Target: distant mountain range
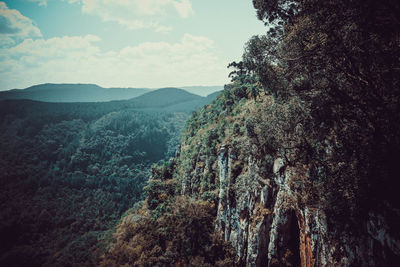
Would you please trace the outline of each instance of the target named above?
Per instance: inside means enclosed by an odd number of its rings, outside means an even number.
[[[117,100],[125,100],[134,98],[142,95],[146,93],[157,91],[157,90],[146,88],[104,88],[94,84],[52,84],[48,83],[46,84],[42,84],[29,87],[25,89],[16,89],[5,91],[0,91],[0,100],[9,99],[26,99],[47,102],[103,102]],[[223,89],[223,86],[192,86],[190,87],[183,87],[181,88],[190,93],[202,96],[206,96],[210,94]]]
[[[132,108],[139,109],[161,109],[172,112],[178,111],[181,112],[190,112],[197,109],[209,104],[217,97],[220,92],[221,91],[215,92],[205,97],[204,97],[191,93],[179,88],[162,88],[147,93],[135,98],[128,100],[118,102],[124,103]]]
[[[137,97],[127,100],[119,100],[103,102],[82,102],[66,103],[68,102],[58,103],[48,102],[26,99],[14,99],[0,100],[0,118],[4,118],[5,115],[12,114],[25,117],[32,113],[37,114],[52,114],[57,117],[64,113],[68,118],[73,118],[79,115],[81,118],[91,119],[94,117],[101,116],[111,112],[123,110],[133,110],[151,112],[182,112],[189,113],[211,103],[217,97],[220,92],[216,92],[205,97],[193,94],[178,88],[163,88],[148,92]]]

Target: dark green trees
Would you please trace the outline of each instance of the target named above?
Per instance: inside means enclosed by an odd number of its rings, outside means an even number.
[[[327,194],[332,204],[332,212],[342,216],[345,210],[350,218],[355,218],[383,202],[392,207],[398,207],[400,199],[391,185],[397,180],[393,166],[400,164],[397,156],[400,152],[400,141],[396,136],[400,131],[400,63],[399,26],[400,2],[392,0],[378,1],[343,0],[333,1],[311,0],[292,1],[254,0],[253,4],[257,11],[258,18],[271,28],[264,37],[270,45],[265,46],[261,38],[254,37],[247,45],[244,58],[249,58],[244,65],[250,71],[255,70],[264,87],[273,86],[278,100],[284,103],[292,99],[299,99],[310,112],[308,119],[301,125],[307,125],[302,132],[304,140],[313,147],[315,155],[311,157],[315,162],[319,162],[329,178],[324,183]],[[336,139],[335,155],[330,164],[319,160],[321,149],[317,143],[334,135]],[[260,58],[262,50],[269,58],[263,62]],[[273,72],[265,70],[270,65]],[[337,192],[331,188],[340,188]]]

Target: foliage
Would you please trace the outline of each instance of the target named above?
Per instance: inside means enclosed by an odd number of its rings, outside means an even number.
[[[387,232],[395,232],[398,220],[390,214],[398,214],[400,199],[395,186],[400,148],[399,61],[400,55],[398,18],[400,4],[393,0],[378,1],[266,0],[252,0],[258,16],[269,28],[266,36],[253,36],[246,45],[242,60],[230,63],[232,81],[211,104],[193,113],[186,123],[180,149],[176,159],[153,166],[152,177],[144,187],[146,198],[139,209],[126,215],[115,231],[115,241],[100,261],[102,266],[130,265],[137,266],[212,266],[237,264],[231,251],[214,230],[218,189],[218,157],[222,151],[230,150],[232,181],[239,178],[244,183],[254,182],[246,172],[252,159],[260,167],[259,174],[267,179],[255,181],[270,186],[274,159],[281,157],[288,168],[296,168],[298,175],[288,182],[296,206],[322,209],[327,213],[330,234],[349,228],[354,236],[366,230],[362,225],[370,212],[385,210],[383,214],[390,225]],[[60,241],[58,247],[67,244],[66,251],[81,249],[82,242],[92,242],[92,229],[102,231],[106,228],[89,219],[110,215],[111,209],[121,211],[140,198],[133,193],[126,202],[127,193],[133,185],[122,182],[136,170],[143,171],[152,163],[173,154],[168,147],[176,143],[175,133],[180,124],[170,124],[185,119],[176,114],[163,115],[151,113],[134,117],[131,109],[145,106],[133,103],[109,103],[100,111],[96,105],[76,105],[74,113],[64,112],[72,106],[57,106],[56,112],[48,113],[54,106],[27,102],[34,114],[47,114],[45,125],[38,116],[28,116],[27,109],[9,104],[8,108],[16,112],[4,115],[2,123],[0,165],[5,170],[4,211],[2,233],[27,233],[19,229],[32,224],[31,233],[55,224],[77,231],[78,239]],[[13,217],[12,209],[21,209],[22,201],[8,202],[19,198],[47,204],[32,204],[33,215]],[[90,215],[64,216],[54,206],[82,208],[91,205]],[[15,239],[7,235],[6,249],[24,245],[22,235]],[[286,253],[286,259],[275,260],[277,265],[290,264],[291,253]],[[75,199],[72,192],[86,189],[84,197]],[[59,199],[51,207],[47,207],[51,201],[43,201],[42,196]],[[138,190],[144,182],[140,174],[134,190]],[[229,197],[234,198],[236,188],[230,184]],[[193,96],[183,95],[184,103],[191,103]],[[114,108],[122,104],[129,114]],[[35,223],[23,222],[35,217]],[[83,241],[81,233],[88,233]],[[141,99],[151,102],[148,96]],[[68,257],[66,252],[59,257]]]
[[[0,219],[1,247],[1,264],[8,265],[16,263],[33,262],[37,265],[54,266],[64,266],[75,264],[83,266],[92,264],[103,248],[102,237],[116,224],[123,212],[143,198],[142,189],[151,173],[151,164],[174,156],[182,127],[187,115],[183,113],[176,113],[132,110],[116,104],[111,110],[109,103],[97,104],[59,104],[18,101],[3,101],[1,107],[0,133],[1,205]],[[19,103],[10,108],[11,103]]]
[[[135,213],[124,218],[122,222],[118,227],[115,234],[116,242],[112,249],[104,255],[99,266],[118,266],[122,265],[137,266],[171,266],[175,265],[186,266],[232,266],[234,257],[232,252],[229,248],[228,244],[224,243],[214,232],[213,218],[215,213],[215,208],[210,202],[202,201],[196,201],[188,197],[180,196],[169,203],[168,211],[157,218],[149,217],[149,211],[144,207]]]
[[[260,167],[259,173],[266,178],[271,177],[274,159],[282,156],[288,168],[299,170],[289,185],[294,197],[293,201],[297,206],[322,209],[326,212],[331,234],[350,229],[355,234],[367,234],[359,226],[371,212],[383,207],[388,214],[397,214],[400,202],[393,185],[396,180],[397,155],[400,151],[399,128],[399,67],[398,22],[395,18],[400,6],[396,1],[324,1],[318,0],[296,1],[253,0],[258,17],[271,27],[266,36],[253,36],[246,45],[242,61],[230,63],[232,81],[212,104],[193,114],[186,124],[180,152],[173,176],[182,186],[180,192],[198,201],[202,199],[217,203],[218,171],[217,160],[221,151],[229,149],[230,153],[232,181],[250,178],[243,175],[249,167],[248,160],[253,159]],[[166,190],[165,183],[160,180],[154,190],[160,197]],[[289,264],[291,256],[288,252],[276,265]],[[168,199],[168,195],[164,196],[156,201],[157,207],[171,204],[160,199]],[[163,208],[157,218],[173,213],[173,209]],[[395,232],[396,219],[386,217],[392,227],[389,231]],[[228,192],[234,197],[236,188],[231,185]],[[269,179],[260,179],[267,185],[274,182]]]

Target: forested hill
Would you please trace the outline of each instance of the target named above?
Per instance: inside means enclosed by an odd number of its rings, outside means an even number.
[[[264,267],[291,266],[313,267],[328,266],[400,266],[400,196],[398,187],[400,158],[400,2],[396,0],[252,0],[258,19],[266,26],[264,35],[251,37],[245,45],[241,61],[231,63],[231,81],[218,96],[200,97],[176,88],[165,88],[128,100],[99,103],[46,103],[28,100],[8,100],[0,103],[0,266],[260,266]],[[208,106],[195,109],[214,98]]]
[[[94,84],[54,84],[48,83],[46,84],[35,85],[24,89],[16,89],[4,91],[0,91],[0,100],[11,99],[25,99],[49,102],[103,102],[115,100],[126,100],[134,98],[149,92],[157,91],[159,89],[139,88],[104,88]],[[217,91],[220,91],[224,88],[221,86],[193,86],[189,87],[182,87],[185,91],[205,97]]]
[[[138,97],[128,100],[113,101],[96,103],[89,102],[75,103],[52,103],[27,100],[7,100],[1,101],[0,110],[0,116],[3,117],[8,114],[12,114],[16,116],[25,116],[31,113],[36,114],[60,115],[62,114],[70,118],[77,116],[85,120],[89,120],[113,111],[118,111],[122,109],[130,109],[152,111],[167,111],[190,112],[211,102],[220,92],[216,92],[206,97],[203,97],[189,93],[184,90],[176,88],[164,88],[149,92]]]
[[[49,102],[98,102],[128,99],[136,97],[150,91],[150,89],[138,88],[103,88],[94,84],[49,84],[44,84],[32,86],[25,89],[17,89],[5,91],[0,91],[0,99],[26,99]]]
[[[218,91],[222,91],[224,87],[222,86],[186,86],[182,87],[178,87],[192,93],[202,96],[206,96]]]
[[[0,266],[68,266],[72,264],[89,265],[97,251],[101,251],[101,241],[124,212],[142,198],[142,187],[150,175],[151,165],[174,156],[177,149],[182,128],[190,113],[203,105],[207,104],[216,96],[201,97],[176,88],[168,88],[155,91],[130,100],[95,103],[50,103],[27,100],[4,100],[0,102]]]
[[[178,104],[185,102],[192,102],[195,106],[200,105],[204,102],[205,105],[207,101],[204,101],[206,98],[188,92],[182,89],[176,88],[163,88],[145,94],[131,100],[127,103],[133,107],[140,108],[166,108],[166,107]]]
[[[101,266],[287,266],[317,267],[324,266],[400,266],[400,196],[399,192],[400,138],[400,0],[332,0],[252,0],[257,16],[267,26],[265,35],[251,37],[245,46],[242,60],[229,65],[234,68],[230,75],[232,81],[210,105],[192,114],[186,124],[179,155],[168,162],[153,167],[152,176],[145,187],[146,199],[125,215],[116,229],[110,248],[99,260]]]

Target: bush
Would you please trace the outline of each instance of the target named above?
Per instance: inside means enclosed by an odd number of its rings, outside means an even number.
[[[213,223],[215,211],[215,205],[207,201],[197,201],[187,197],[180,196],[170,203],[169,213],[165,213],[157,219],[149,217],[147,209],[144,207],[136,212],[136,221],[129,218],[124,219],[117,229],[115,236],[117,241],[111,250],[103,256],[100,266],[118,266],[126,264],[132,266],[163,266],[199,264],[203,266],[230,266],[234,265],[235,257],[228,244],[222,241],[220,237],[214,233],[214,227]]]

